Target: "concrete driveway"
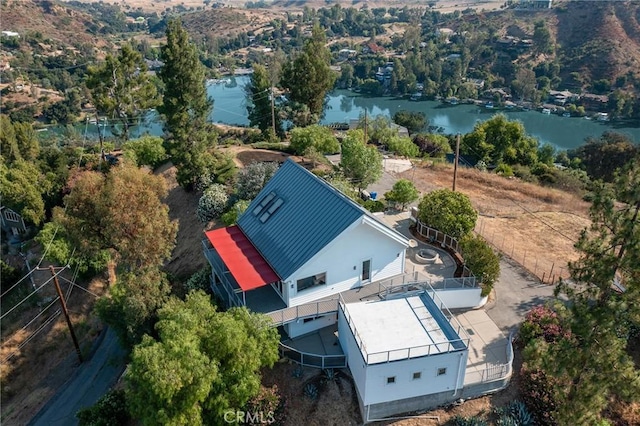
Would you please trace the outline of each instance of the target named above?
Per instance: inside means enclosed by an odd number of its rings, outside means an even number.
[[[491,318],[505,334],[517,330],[527,312],[536,305],[542,304],[553,298],[554,286],[543,284],[522,267],[509,259],[503,258],[500,262],[500,276],[494,286],[492,300],[485,305],[485,309]]]

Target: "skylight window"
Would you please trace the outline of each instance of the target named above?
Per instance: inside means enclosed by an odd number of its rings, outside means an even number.
[[[270,192],[259,204],[259,205],[254,208],[253,213],[257,217],[263,209],[273,200],[276,196],[275,192]]]
[[[271,192],[254,208],[253,213],[258,219],[261,223],[265,223],[273,213],[275,213],[284,202],[283,198],[277,197],[276,192]]]

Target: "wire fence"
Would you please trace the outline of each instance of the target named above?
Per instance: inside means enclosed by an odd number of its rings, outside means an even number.
[[[536,247],[536,251],[526,248],[531,247],[530,242],[521,239],[506,232],[493,229],[486,229],[481,222],[475,227],[475,232],[480,235],[495,249],[521,266],[540,280],[544,284],[556,284],[561,278],[565,279],[569,277],[569,271],[566,259],[558,259],[551,253],[546,256],[540,256],[540,248]]]

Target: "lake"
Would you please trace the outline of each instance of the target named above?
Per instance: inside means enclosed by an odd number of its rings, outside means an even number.
[[[380,115],[391,117],[398,110],[419,111],[425,113],[431,125],[443,128],[446,134],[467,133],[472,130],[476,122],[489,119],[497,111],[467,104],[452,106],[436,101],[413,101],[388,97],[365,97],[347,90],[335,90],[329,96],[327,109],[321,123],[347,122],[360,116],[366,110],[369,117]],[[599,137],[604,131],[614,131],[626,134],[634,141],[640,141],[640,127],[632,127],[627,124],[608,123],[574,117],[568,118],[555,115],[546,115],[536,111],[524,111],[502,110],[511,119],[519,119],[524,125],[527,133],[538,139],[541,143],[549,143],[560,149],[571,149],[582,145],[588,136]],[[211,120],[216,123],[248,125],[244,86],[250,81],[248,76],[227,78],[225,83],[212,84],[208,85],[208,95],[214,99],[214,106]],[[133,136],[146,132],[157,135],[161,135],[161,125],[157,122],[152,122],[132,132]]]

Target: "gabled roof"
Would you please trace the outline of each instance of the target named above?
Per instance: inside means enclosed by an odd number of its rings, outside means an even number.
[[[289,158],[280,168],[254,200],[238,221],[238,225],[278,275],[284,280],[291,275],[353,223],[367,212],[346,196],[290,159]]]

